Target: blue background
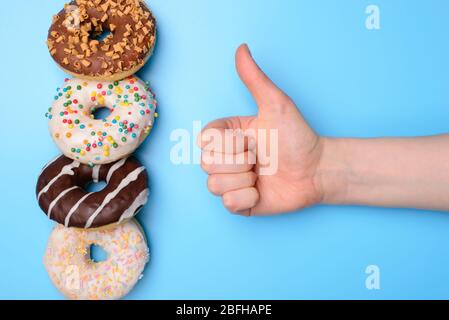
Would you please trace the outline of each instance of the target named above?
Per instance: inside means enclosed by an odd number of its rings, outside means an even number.
[[[270,76],[296,100],[305,116],[316,130],[324,135],[366,137],[395,135],[408,136],[437,134],[449,131],[449,40],[449,2],[445,0],[408,1],[404,0],[293,0],[273,1],[263,0],[193,1],[153,0],[149,3],[159,20],[159,41],[153,58],[139,75],[146,80],[150,80],[160,102],[160,118],[150,138],[138,152],[151,174],[152,195],[148,205],[139,217],[151,241],[152,260],[143,279],[128,298],[133,299],[259,298],[263,299],[354,298],[358,299],[425,298],[449,298],[449,214],[417,211],[353,207],[317,207],[295,214],[274,217],[249,219],[230,215],[206,189],[206,176],[197,165],[175,166],[170,162],[171,132],[176,128],[192,129],[192,121],[201,120],[203,124],[218,117],[255,114],[256,107],[234,71],[234,51],[241,42],[248,42],[257,60]],[[36,203],[34,189],[41,167],[59,153],[48,134],[45,112],[52,102],[55,88],[61,85],[65,76],[51,59],[44,43],[52,15],[62,8],[63,0],[35,0],[31,1],[10,1],[8,7],[0,10],[0,91],[0,201],[0,298],[62,298],[49,280],[42,264],[42,258],[53,223],[47,220]],[[369,32],[365,27],[365,7],[373,3],[380,6],[382,30]],[[365,268],[372,263],[381,267],[381,291],[370,291],[365,288]]]

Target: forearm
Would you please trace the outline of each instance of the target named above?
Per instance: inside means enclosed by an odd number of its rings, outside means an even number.
[[[317,173],[317,182],[323,194],[323,203],[330,204],[341,204],[412,208],[449,211],[449,135],[422,138],[386,139],[323,139],[323,151],[320,164]]]

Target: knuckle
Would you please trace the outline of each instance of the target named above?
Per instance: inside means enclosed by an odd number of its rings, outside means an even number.
[[[271,102],[272,104],[277,106],[277,111],[282,114],[286,113],[287,111],[291,109],[291,105],[294,104],[290,97],[285,94],[281,94],[274,97],[273,97]]]
[[[204,137],[203,139],[203,134],[201,131],[201,133],[197,135],[196,139],[196,143],[199,148],[203,149]]]
[[[208,188],[211,193],[215,195],[220,195],[221,191],[220,190],[220,185],[217,177],[213,176],[209,176],[208,179]]]
[[[253,193],[253,195],[251,199],[251,207],[255,207],[259,201],[260,196],[258,190],[255,188],[251,188],[251,189]]]
[[[283,93],[281,94],[276,96],[275,101],[275,103],[279,104],[280,106],[284,106],[292,103],[292,102],[291,98],[287,95]]]
[[[251,171],[252,172],[248,172],[247,177],[248,181],[248,185],[250,186],[254,186],[256,184],[257,178],[257,174],[255,172]]]
[[[224,206],[231,212],[234,213],[238,211],[237,204],[233,196],[229,194],[224,194],[222,198]]]
[[[202,155],[201,160],[201,166],[204,171],[208,173],[209,173],[213,172],[215,164],[213,160],[213,158],[208,152],[204,152]]]
[[[212,168],[210,164],[208,164],[203,161],[202,160],[201,165],[202,170],[206,172],[207,173],[211,172]]]

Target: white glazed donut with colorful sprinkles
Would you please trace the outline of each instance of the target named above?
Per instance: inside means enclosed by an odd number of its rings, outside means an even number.
[[[117,300],[128,294],[133,288],[141,277],[146,264],[149,260],[149,251],[144,234],[139,224],[133,219],[126,223],[99,229],[90,230],[71,228],[66,228],[61,225],[57,225],[50,236],[44,259],[45,267],[54,285],[68,298],[74,300]],[[95,262],[90,259],[90,245],[100,246],[108,255],[107,260],[100,262]]]
[[[111,163],[132,154],[147,137],[157,116],[156,110],[157,104],[155,97],[148,84],[133,76],[123,80],[112,82],[101,82],[88,81],[75,78],[65,80],[63,87],[57,89],[54,103],[46,115],[49,120],[49,130],[55,142],[64,155],[85,164],[94,165]],[[111,113],[106,119],[95,119],[93,113],[103,107],[108,108]]]

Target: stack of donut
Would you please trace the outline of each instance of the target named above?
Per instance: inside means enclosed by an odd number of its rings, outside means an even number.
[[[157,103],[149,85],[134,75],[145,63],[152,54],[156,39],[156,20],[143,0],[75,0],[68,4],[54,17],[49,31],[47,44],[51,55],[56,63],[74,78],[65,80],[63,86],[57,89],[53,104],[46,114],[51,135],[63,155],[49,162],[43,169],[39,177],[36,189],[37,201],[47,217],[58,223],[50,237],[44,259],[45,266],[53,283],[67,298],[88,300],[119,299],[129,293],[141,277],[145,266],[149,259],[149,252],[144,232],[134,217],[147,202],[149,191],[146,169],[132,154],[147,137],[153,126]],[[90,256],[91,245],[100,246],[108,255],[106,261],[94,262]],[[100,192],[86,192],[88,184],[104,181],[106,185]],[[108,108],[111,114],[103,119],[97,119],[94,112],[100,108]]]

